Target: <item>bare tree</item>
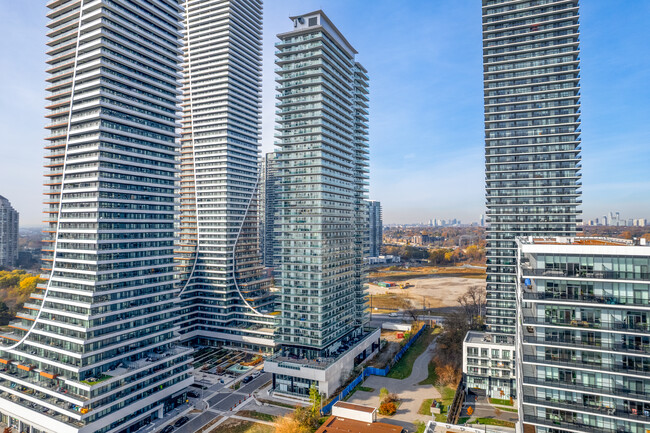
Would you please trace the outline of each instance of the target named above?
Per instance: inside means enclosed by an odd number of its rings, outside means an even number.
[[[463,308],[468,318],[470,327],[472,328],[483,323],[482,316],[483,318],[483,313],[486,307],[486,289],[480,286],[470,286],[464,294],[458,297],[457,301]]]

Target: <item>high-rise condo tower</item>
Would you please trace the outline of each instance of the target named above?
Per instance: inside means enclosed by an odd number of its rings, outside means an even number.
[[[14,209],[9,201],[0,195],[0,266],[15,266],[18,259],[19,216],[19,213]]]
[[[294,30],[278,35],[277,47],[278,129],[277,173],[279,185],[277,197],[279,211],[276,217],[276,241],[279,245],[279,286],[281,293],[281,320],[278,339],[287,362],[280,362],[274,368],[268,360],[265,369],[274,372],[274,390],[297,394],[308,394],[311,381],[316,381],[321,392],[327,394],[335,389],[341,378],[341,367],[331,367],[342,353],[359,352],[349,358],[349,367],[361,361],[372,351],[370,334],[364,331],[367,318],[366,272],[363,261],[367,240],[368,221],[366,204],[368,179],[368,77],[364,68],[355,61],[356,51],[322,11],[317,11],[292,18]],[[295,369],[285,368],[292,356],[306,360]],[[320,365],[320,372],[313,376],[309,370],[312,361]]]
[[[177,252],[180,275],[182,306],[180,322],[183,341],[204,345],[224,345],[251,350],[268,352],[274,349],[274,301],[269,291],[270,280],[262,272],[258,235],[258,188],[260,144],[262,1],[255,0],[185,0],[184,34],[183,125],[181,144],[181,212],[179,224],[180,242]]]
[[[59,433],[131,433],[185,400],[184,391],[191,382],[190,349],[179,346],[174,321],[178,311],[174,281],[174,221],[176,214],[179,123],[181,8],[176,0],[53,0],[48,3],[48,130],[45,170],[45,213],[48,226],[45,232],[43,282],[10,326],[14,331],[2,334],[0,352],[0,409],[2,420],[20,431]]]
[[[514,334],[516,253],[515,237],[531,235],[574,235],[579,217],[580,159],[579,12],[577,0],[558,0],[539,2],[528,0],[483,0],[483,33],[485,117],[486,193],[489,222],[487,230],[488,252],[488,298],[487,321],[488,329],[499,341]]]
[[[580,213],[580,128],[579,9],[577,0],[483,0],[482,15],[484,74],[486,185],[487,221],[487,323],[489,338],[493,343],[514,344],[515,327],[516,251],[515,238],[520,236],[575,235]],[[495,392],[507,388],[507,379],[480,378],[494,383],[485,384]]]

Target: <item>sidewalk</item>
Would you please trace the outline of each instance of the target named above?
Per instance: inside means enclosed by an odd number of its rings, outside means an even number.
[[[432,419],[430,415],[417,414],[424,399],[435,398],[439,399],[442,397],[437,389],[430,385],[418,385],[428,377],[428,366],[434,354],[435,339],[414,362],[411,374],[408,378],[402,380],[379,376],[369,375],[361,385],[365,387],[374,388],[373,392],[357,390],[348,401],[351,403],[362,404],[378,408],[380,403],[379,392],[382,387],[387,388],[389,392],[398,394],[400,405],[395,416],[382,418],[382,423],[390,420],[410,422],[421,421],[427,422]]]

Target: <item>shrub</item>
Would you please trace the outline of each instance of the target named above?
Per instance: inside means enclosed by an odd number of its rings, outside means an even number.
[[[379,413],[383,415],[390,416],[394,415],[396,413],[397,409],[397,408],[394,402],[382,402],[380,405],[379,409]]]
[[[452,386],[456,386],[460,380],[460,372],[454,369],[452,365],[446,364],[448,365],[438,366],[435,369],[438,385],[445,386],[449,385]]]

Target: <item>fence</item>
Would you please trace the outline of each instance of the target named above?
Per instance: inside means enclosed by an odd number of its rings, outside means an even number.
[[[465,379],[464,374],[463,377],[459,383],[452,403],[448,410],[447,422],[453,424],[457,423],[461,413],[466,393],[465,393],[464,389],[465,385],[464,383]]]
[[[405,353],[420,336],[427,326],[425,324],[404,346],[395,356],[386,368],[382,369],[374,367],[366,367],[358,377],[357,377],[326,405],[321,410],[321,417],[331,412],[333,405],[340,400],[344,399],[345,397],[369,375],[386,376],[390,370],[390,368],[402,358]]]

